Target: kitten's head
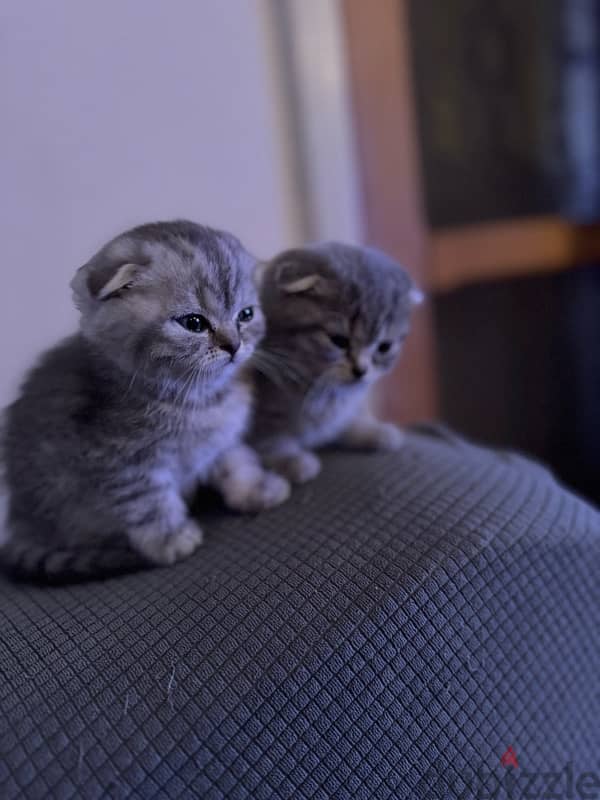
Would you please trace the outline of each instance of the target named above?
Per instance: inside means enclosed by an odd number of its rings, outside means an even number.
[[[120,235],[106,245],[78,271],[71,284],[76,305],[81,311],[81,329],[84,336],[103,356],[129,374],[169,383],[197,378],[205,386],[218,386],[224,383],[252,353],[264,332],[264,320],[259,306],[255,281],[256,261],[234,236],[187,221],[175,221],[143,225]]]
[[[263,268],[263,284],[261,299],[267,322],[268,333],[265,346],[276,352],[286,341],[286,349],[293,348],[292,357],[310,367],[312,376],[342,384],[370,384],[393,367],[409,329],[410,310],[423,299],[406,271],[384,253],[371,248],[363,248],[337,243],[326,243],[283,252]]]

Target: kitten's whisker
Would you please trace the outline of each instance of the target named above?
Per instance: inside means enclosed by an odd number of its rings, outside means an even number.
[[[290,380],[299,386],[303,385],[306,381],[301,371],[294,363],[275,352],[268,350],[258,349],[253,356],[254,363],[261,363],[275,370],[280,376]]]
[[[266,378],[267,380],[278,388],[284,390],[287,388],[289,389],[278,373],[268,369],[264,365],[262,366],[256,365],[256,371]]]
[[[179,402],[175,404],[175,409],[174,418],[176,431],[181,432],[185,426],[186,421],[190,413],[190,405],[192,406],[191,411],[191,415],[195,414],[197,402],[197,398],[190,403],[190,395],[197,389],[197,385],[200,369],[199,365],[192,365],[185,375],[184,381],[176,398]]]
[[[139,368],[135,369],[133,373],[127,388],[125,392],[124,397],[126,397],[130,394],[132,390],[138,375],[140,368],[138,367]]]
[[[308,377],[306,374],[306,365],[290,356],[282,352],[268,350],[267,353],[277,366],[292,375],[299,384],[306,384]]]
[[[302,389],[304,382],[298,374],[289,370],[285,364],[272,359],[265,359],[255,361],[256,368],[268,377],[277,386],[294,392]]]
[[[284,380],[282,375],[278,369],[269,363],[269,361],[260,357],[253,358],[253,365],[254,369],[276,385],[280,387],[284,387]]]

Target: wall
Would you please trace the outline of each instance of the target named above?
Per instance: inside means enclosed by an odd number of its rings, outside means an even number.
[[[0,7],[0,94],[3,104],[0,131],[0,255],[2,287],[0,294],[0,407],[9,401],[23,372],[37,353],[74,328],[76,319],[67,285],[73,273],[108,237],[133,224],[154,219],[184,216],[233,230],[256,254],[266,255],[301,239],[288,142],[286,114],[278,79],[267,0],[104,0],[90,4],[74,0],[2,0]]]

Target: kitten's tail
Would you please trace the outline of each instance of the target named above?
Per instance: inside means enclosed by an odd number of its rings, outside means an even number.
[[[4,543],[0,548],[0,569],[9,577],[15,580],[42,585],[64,585],[103,579],[150,568],[152,565],[122,540],[106,541],[96,547],[66,548],[51,549],[41,545],[24,542],[20,543],[17,538]]]
[[[4,439],[6,428],[5,413],[0,410],[0,570],[13,579],[37,584],[52,585],[70,584],[106,578],[147,569],[153,566],[127,544],[123,537],[106,540],[96,546],[77,548],[50,548],[41,544],[34,544],[10,535],[8,527],[8,492],[5,476]]]

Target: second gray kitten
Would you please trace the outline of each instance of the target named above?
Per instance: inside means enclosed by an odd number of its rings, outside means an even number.
[[[267,333],[253,359],[257,389],[256,415],[250,439],[267,465],[294,482],[303,482],[317,476],[321,463],[313,451],[326,444],[336,442],[359,448],[395,448],[401,445],[404,436],[396,426],[375,420],[366,407],[368,388],[392,367],[408,332],[411,309],[421,298],[406,271],[381,251],[335,243],[328,243],[284,252],[264,267],[261,299],[267,322]]]
[[[265,329],[255,286],[255,262],[234,236],[184,221],[144,225],[116,237],[79,270],[71,285],[81,314],[80,332],[48,352],[25,381],[19,399],[4,413],[3,458],[7,525],[0,553],[0,564],[19,577],[61,581],[124,570],[143,563],[166,565],[190,555],[202,541],[202,530],[189,513],[187,504],[199,483],[217,486],[229,507],[257,511],[280,503],[290,494],[288,482],[262,469],[253,450],[241,443],[251,413],[251,388],[246,365]]]

